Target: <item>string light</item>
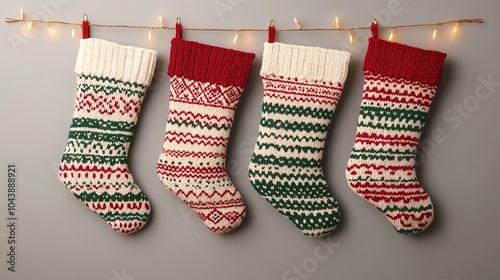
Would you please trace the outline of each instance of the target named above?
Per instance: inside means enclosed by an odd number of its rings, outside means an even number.
[[[53,30],[50,25],[51,24],[47,22],[47,27],[50,34],[53,35],[54,34]]]
[[[391,31],[389,38],[389,41],[392,41],[394,36],[394,28],[392,28]]]
[[[30,31],[31,29],[33,24],[30,20],[30,22],[28,22],[27,29],[25,30]],[[24,20],[24,13],[23,9],[20,9],[20,19],[23,20]]]
[[[239,30],[238,30],[235,35],[233,39],[233,43],[236,43],[238,39],[239,35]]]
[[[148,36],[148,40],[151,40],[152,36],[152,29],[149,29]]]
[[[484,23],[484,19],[478,18],[473,19],[456,19],[447,21],[430,23],[422,23],[387,26],[381,26],[378,28],[388,28],[392,29],[401,28],[410,28],[419,27],[434,26],[433,39],[437,35],[437,27],[443,25],[454,24],[453,33],[455,33],[461,23]],[[329,27],[317,28],[306,28],[302,29],[298,20],[294,18],[296,29],[275,29],[279,32],[295,31],[298,29],[301,31],[348,31],[351,35],[353,30],[369,30],[370,26],[341,27],[337,17],[335,17],[336,28]],[[32,29],[34,24],[38,23],[70,25],[75,26],[81,24],[77,22],[71,22],[56,20],[52,21],[50,20],[28,19],[24,18],[24,13],[20,13],[21,17],[19,18],[5,18],[5,23],[15,23],[24,22],[28,23],[27,28],[28,31]],[[242,29],[226,28],[208,28],[204,27],[200,28],[194,27],[182,28],[185,30],[212,31],[230,31],[234,32],[236,31],[267,32],[268,28],[246,28]],[[154,26],[119,24],[99,24],[95,23],[91,26],[104,28],[111,27],[116,27],[132,29],[160,29],[159,25]],[[171,30],[175,30],[176,27],[166,26],[161,16],[159,16],[160,24],[162,24],[161,29]],[[54,33],[50,27],[48,32]]]
[[[296,19],[298,18],[294,18],[294,22],[296,26],[297,29],[301,29],[301,26],[298,20]]]
[[[349,40],[352,46],[353,42],[353,38],[351,30],[353,29],[349,29]]]
[[[76,29],[72,28],[71,33],[71,37],[74,38],[75,34],[75,30]]]
[[[434,29],[432,37],[434,41],[435,37],[436,39],[437,31],[437,25]]]

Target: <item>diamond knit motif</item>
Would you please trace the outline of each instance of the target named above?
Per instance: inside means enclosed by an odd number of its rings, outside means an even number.
[[[225,87],[220,85],[180,78],[180,79],[171,79],[171,101],[181,101],[185,103],[198,104],[209,106],[216,106],[222,108],[235,108],[241,95],[242,89],[234,86]]]
[[[164,144],[157,166],[157,173],[160,179],[167,188],[195,211],[200,218],[211,231],[221,233],[233,230],[240,225],[246,214],[246,208],[239,192],[232,183],[225,169],[226,149],[237,104],[247,80],[254,55],[233,50],[205,45],[177,38],[172,41],[171,60],[169,67],[170,83],[170,105]],[[197,61],[192,64],[185,61]],[[212,69],[215,65],[220,68]]]
[[[59,169],[59,178],[70,191],[91,210],[101,216],[113,230],[123,233],[132,233],[142,228],[148,220],[151,212],[149,201],[136,184],[127,166],[128,151],[147,86],[154,71],[156,52],[147,50],[123,46],[97,39],[82,40],[75,70],[78,74],[77,85],[76,103],[67,143]],[[130,72],[123,72],[125,64],[137,61],[134,67],[126,70]],[[122,53],[128,54],[121,57],[123,65],[113,64],[112,60],[117,60]]]
[[[167,188],[191,207],[213,232],[225,232],[236,228],[242,221],[246,213],[244,203],[238,190],[234,187],[225,170],[225,154],[233,119],[235,107],[233,101],[233,109],[229,109],[226,97],[220,93],[232,91],[217,85],[218,90],[208,90],[215,88],[202,83],[193,81],[178,77],[172,77],[170,108],[164,147],[157,166],[158,175]],[[190,84],[181,92],[177,92],[175,84]],[[242,89],[238,89],[241,95]]]

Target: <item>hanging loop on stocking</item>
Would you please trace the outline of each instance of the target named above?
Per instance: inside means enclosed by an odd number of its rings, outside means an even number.
[[[276,33],[274,26],[274,21],[272,20],[271,19],[270,24],[268,31],[268,42],[270,43],[274,43],[275,41],[275,31]]]
[[[371,26],[372,37],[374,38],[378,38],[378,24],[376,19],[373,19]]]
[[[176,29],[176,34],[175,38],[182,38],[182,31],[181,18],[179,17],[178,16],[176,20],[176,24],[175,31]]]
[[[83,20],[81,25],[82,31],[82,39],[88,39],[90,36],[90,29],[88,19],[87,13],[83,15]]]

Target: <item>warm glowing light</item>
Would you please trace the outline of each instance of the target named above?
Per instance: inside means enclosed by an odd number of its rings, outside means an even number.
[[[20,9],[20,19],[23,20],[24,20],[24,14],[23,9]]]
[[[338,17],[335,17],[336,28],[339,29],[340,29],[340,26]]]
[[[236,43],[238,39],[239,35],[239,31],[237,31],[233,39],[233,43]]]
[[[54,33],[54,32],[49,23],[47,23],[47,27],[50,34],[53,35]]]
[[[353,43],[353,37],[350,29],[349,32],[349,40],[352,45]]]
[[[151,40],[152,36],[152,29],[149,29],[148,36],[148,40]]]
[[[435,37],[436,39],[437,31],[437,26],[434,30],[432,37],[434,41]]]
[[[456,33],[459,25],[459,22],[457,22],[454,27],[453,32],[454,33]]]
[[[294,22],[296,26],[297,29],[301,29],[301,27],[299,21],[296,19],[298,18],[294,18]]]
[[[75,34],[75,30],[76,29],[72,28],[71,33],[71,37],[74,38]]]
[[[28,31],[30,31],[32,28],[33,24],[34,23],[30,21],[30,23],[29,21],[26,29]]]
[[[165,26],[164,23],[163,19],[160,15],[159,17],[159,21],[161,26],[164,27]]]
[[[394,29],[391,29],[391,32],[389,37],[389,41],[392,41],[394,36]]]

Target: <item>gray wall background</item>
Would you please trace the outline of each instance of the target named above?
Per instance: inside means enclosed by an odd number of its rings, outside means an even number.
[[[147,30],[135,30],[94,28],[91,36],[123,44],[155,49],[159,52],[157,71],[153,84],[146,97],[130,154],[130,167],[137,182],[151,200],[154,213],[149,225],[137,234],[126,236],[113,232],[104,222],[75,199],[58,180],[56,170],[66,139],[73,111],[76,79],[73,71],[78,45],[67,26],[53,25],[56,34],[50,37],[44,25],[33,35],[23,34],[20,24],[0,24],[0,136],[0,279],[144,280],[149,279],[425,279],[498,279],[500,256],[500,215],[499,129],[500,85],[482,86],[481,79],[500,81],[498,46],[500,42],[498,34],[500,2],[494,0],[472,1],[351,0],[333,1],[196,0],[174,1],[90,1],[62,0],[20,1],[8,0],[1,3],[0,19],[18,16],[21,7],[29,18],[39,12],[53,19],[78,22],[86,12],[93,23],[158,24],[158,14],[171,26],[179,15],[185,27],[267,27],[270,19],[274,19],[278,28],[294,28],[293,17],[298,17],[303,27],[333,26],[333,17],[339,16],[343,26],[364,26],[376,15],[380,15],[379,22],[386,25],[443,21],[451,19],[483,17],[487,23],[480,25],[461,25],[456,35],[451,34],[452,26],[439,28],[436,40],[431,40],[432,28],[396,30],[395,38],[398,42],[447,53],[442,80],[425,129],[417,172],[423,185],[434,201],[436,218],[427,231],[415,236],[399,235],[382,214],[350,190],[346,182],[344,169],[353,144],[362,90],[362,68],[367,36],[356,33],[348,80],[329,132],[323,168],[330,188],[341,205],[341,224],[331,236],[320,241],[305,237],[254,191],[247,177],[247,170],[258,129],[263,92],[259,74],[263,44],[267,38],[267,33],[241,33],[236,44],[232,43],[234,33],[214,32],[184,32],[185,39],[257,53],[249,83],[239,105],[228,151],[228,163],[230,176],[246,202],[248,215],[241,227],[232,233],[219,235],[209,232],[193,213],[165,189],[157,177],[155,167],[162,145],[168,109],[168,79],[166,72],[172,31],[154,31],[153,41],[147,41]],[[18,163],[18,260],[16,273],[7,272],[6,185],[6,166],[8,162]],[[279,42],[334,48],[348,44],[347,34],[336,32],[278,33]],[[474,95],[478,87],[489,96],[480,100]],[[17,36],[24,38],[18,47],[10,41]],[[217,5],[225,5],[226,11],[218,15]],[[455,111],[458,106],[465,106],[461,115]],[[384,29],[380,36],[387,38],[389,31]]]

